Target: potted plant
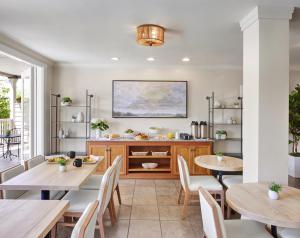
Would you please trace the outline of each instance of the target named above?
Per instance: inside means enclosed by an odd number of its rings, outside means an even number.
[[[220,137],[222,137],[219,139],[223,139],[223,140],[227,138],[227,132],[225,130],[221,130],[220,133],[221,133]]]
[[[65,158],[61,157],[58,161],[59,167],[59,171],[61,172],[65,172],[66,170],[66,164],[67,162]]]
[[[91,120],[91,127],[94,131],[95,129],[95,136],[97,139],[101,138],[101,132],[105,131],[110,128],[109,127],[107,120],[95,118]]]
[[[5,132],[6,137],[7,136],[10,136],[11,134],[11,130],[9,129],[8,128]]]
[[[223,159],[223,153],[219,152],[218,152],[214,155],[216,155],[218,161],[222,161]]]
[[[281,185],[279,184],[277,184],[273,182],[269,187],[268,195],[270,199],[274,200],[278,200],[279,198],[279,192],[281,189]]]
[[[222,134],[221,130],[217,130],[219,131],[216,131],[215,138],[217,139],[221,139],[221,134]]]
[[[71,98],[69,97],[63,97],[61,102],[61,106],[71,106],[72,102]]]
[[[290,153],[289,158],[289,175],[293,177],[299,178],[300,176],[300,153],[298,152],[298,148],[300,137],[300,86],[298,83],[294,90],[290,93],[289,98],[289,131],[291,135],[291,140],[289,140],[289,143],[292,144],[292,153]]]
[[[234,108],[239,108],[240,106],[239,102],[234,102],[233,104]]]
[[[15,101],[16,99],[16,101],[19,105],[21,102],[21,95],[17,95]]]

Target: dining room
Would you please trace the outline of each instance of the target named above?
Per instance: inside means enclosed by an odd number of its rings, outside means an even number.
[[[260,0],[228,1],[206,0],[183,2],[178,0],[154,1],[120,1],[92,0],[85,2],[80,0],[66,1],[2,0],[0,4],[0,238],[159,238],[273,238],[300,238],[300,232],[300,30],[300,0]]]

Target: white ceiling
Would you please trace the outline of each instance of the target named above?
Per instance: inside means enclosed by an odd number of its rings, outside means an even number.
[[[45,0],[28,0],[24,1],[16,0],[0,0],[0,33],[59,63],[112,64],[110,58],[116,56],[120,58],[119,64],[149,64],[145,59],[150,56],[156,57],[156,61],[151,64],[168,65],[183,64],[180,59],[185,56],[192,58],[190,64],[213,67],[214,66],[242,66],[242,35],[238,21],[257,5],[279,5],[300,6],[300,0],[166,0]],[[159,24],[167,28],[165,39],[167,43],[162,47],[145,47],[137,45],[135,41],[135,30],[136,26],[144,23],[150,23]],[[300,64],[300,13],[298,17],[292,22],[291,33],[292,64]]]

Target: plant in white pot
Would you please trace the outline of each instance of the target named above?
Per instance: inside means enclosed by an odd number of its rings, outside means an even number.
[[[71,98],[69,97],[63,97],[61,102],[61,106],[71,106],[72,102]]]
[[[216,157],[218,161],[222,161],[223,159],[223,153],[219,152],[217,152],[216,155]]]
[[[108,122],[106,120],[97,118],[95,118],[91,120],[91,127],[94,131],[95,129],[95,136],[97,139],[101,138],[101,132],[108,130],[109,128]]]
[[[274,200],[278,200],[279,198],[279,192],[281,189],[281,185],[279,184],[277,184],[273,182],[269,187],[268,195],[270,199]]]
[[[66,170],[66,166],[67,162],[65,158],[61,157],[58,161],[59,167],[59,171],[61,172],[65,172]]]
[[[220,133],[221,133],[220,138],[221,139],[225,140],[227,137],[227,132],[225,130],[221,130]]]
[[[290,93],[289,98],[289,131],[292,137],[292,139],[288,141],[290,142],[288,143],[292,144],[292,153],[290,153],[289,158],[289,175],[293,177],[299,178],[300,176],[300,154],[298,151],[298,147],[300,139],[300,86],[298,83],[294,90]]]

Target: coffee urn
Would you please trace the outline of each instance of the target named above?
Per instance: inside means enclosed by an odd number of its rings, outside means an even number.
[[[206,139],[207,137],[207,128],[208,130],[207,126],[207,122],[205,121],[201,121],[199,125],[200,133],[200,138],[202,139]]]
[[[197,121],[192,121],[191,124],[191,134],[193,138],[194,139],[198,138],[198,128],[199,126]]]

